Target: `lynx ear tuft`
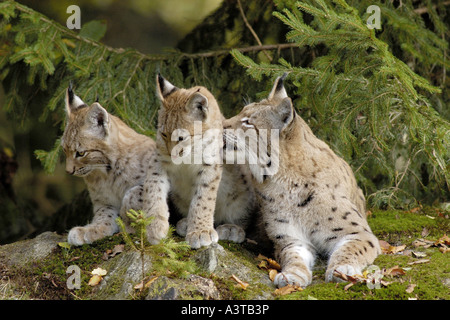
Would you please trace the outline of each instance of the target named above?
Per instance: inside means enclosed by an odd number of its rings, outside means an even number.
[[[72,83],[70,80],[69,85],[69,86],[66,92],[65,104],[66,110],[67,115],[69,115],[77,109],[83,107],[87,107],[87,105],[74,93],[72,85]]]
[[[162,101],[172,93],[179,89],[164,78],[158,73],[157,78],[157,92],[160,99]]]
[[[287,93],[284,87],[284,81],[286,78],[288,73],[284,73],[284,74],[276,79],[270,94],[269,93],[268,100],[271,100],[280,101],[288,97]]]

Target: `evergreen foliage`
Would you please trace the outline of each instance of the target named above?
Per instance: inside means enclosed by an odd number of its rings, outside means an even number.
[[[180,258],[190,250],[190,246],[185,241],[181,242],[177,242],[173,237],[174,229],[170,228],[167,236],[161,240],[158,244],[150,246],[147,241],[146,232],[147,226],[152,223],[153,217],[146,218],[144,213],[141,210],[137,211],[131,209],[127,214],[131,226],[135,231],[135,235],[130,235],[126,230],[124,223],[121,218],[117,218],[116,221],[120,229],[125,242],[134,250],[140,252],[142,268],[142,279],[145,278],[144,268],[146,254],[151,257],[152,271],[158,274],[169,274],[173,276],[179,276],[183,277],[195,271],[195,264],[193,261]]]
[[[395,34],[394,45],[401,48],[399,56],[411,60],[423,71],[436,66],[447,70],[450,66],[447,59],[448,43],[436,34],[424,28],[414,15],[411,5],[404,4],[404,8],[394,8],[391,2],[379,3],[386,28],[378,34],[366,25],[367,15],[343,1],[335,1],[331,4],[322,0],[296,2],[294,6],[273,13],[277,18],[291,28],[285,37],[300,47],[319,48],[319,56],[304,66],[295,65],[281,58],[277,64],[259,63],[237,51],[231,52],[235,59],[247,69],[247,73],[259,80],[264,76],[274,77],[289,71],[288,81],[294,82],[298,110],[319,136],[332,144],[333,148],[350,163],[376,206],[396,206],[405,207],[416,204],[410,200],[427,193],[434,200],[447,197],[450,185],[450,126],[448,120],[434,108],[430,101],[442,91],[439,87],[431,85],[428,80],[414,72],[407,64],[394,54],[389,44],[381,39]],[[447,33],[445,27],[435,15],[434,21],[437,32]],[[358,9],[366,8],[374,2],[359,1]],[[427,183],[422,179],[427,175]]]
[[[413,5],[404,1],[399,5],[396,1],[312,0],[297,2],[292,0],[260,1],[256,0],[224,1],[221,7],[190,33],[177,47],[161,55],[145,55],[133,49],[115,49],[100,43],[105,27],[95,23],[85,23],[79,34],[12,0],[0,2],[0,78],[6,94],[5,110],[12,116],[25,122],[31,118],[50,119],[63,130],[64,122],[63,98],[69,81],[73,82],[77,94],[89,104],[96,100],[140,133],[154,136],[158,103],[155,93],[155,76],[158,71],[177,86],[205,85],[216,96],[226,116],[232,116],[242,108],[244,99],[258,99],[267,95],[275,77],[289,71],[288,91],[301,115],[320,138],[328,142],[335,151],[351,164],[372,205],[402,207],[416,205],[415,200],[441,201],[450,199],[450,141],[449,80],[445,73],[450,67],[448,56],[448,9],[441,0],[436,7],[428,0],[418,1]],[[50,151],[35,151],[46,171],[51,173],[60,157],[60,146],[58,140]],[[381,8],[382,30],[368,30],[366,8],[374,3]],[[238,2],[254,32],[259,36],[264,47],[256,46],[254,36],[244,22]],[[426,19],[417,13],[417,8],[426,8]]]

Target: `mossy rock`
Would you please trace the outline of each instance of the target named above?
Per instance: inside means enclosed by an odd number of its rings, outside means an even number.
[[[0,246],[0,261],[7,265],[18,267],[24,266],[32,262],[36,262],[47,258],[57,247],[59,242],[63,241],[66,238],[53,232],[44,232],[35,238]]]
[[[198,250],[194,253],[193,258],[198,264],[202,266],[208,275],[216,282],[218,287],[221,288],[222,294],[229,299],[273,299],[273,292],[275,288],[266,271],[262,270],[257,267],[258,262],[255,253],[248,250],[244,247],[230,242],[221,242],[219,244]],[[232,278],[233,275],[240,280],[250,285],[245,289],[239,286]]]
[[[373,263],[381,269],[387,269],[396,266],[405,270],[405,275],[384,278],[389,284],[378,289],[370,289],[364,284],[356,284],[347,288],[348,283],[325,283],[324,276],[327,261],[318,260],[314,269],[312,284],[303,290],[279,297],[274,294],[275,288],[266,271],[258,268],[259,247],[255,245],[251,246],[247,243],[241,244],[220,241],[218,245],[184,252],[182,258],[187,261],[195,261],[198,267],[189,273],[181,274],[157,269],[155,257],[150,255],[144,257],[144,272],[146,279],[154,278],[150,285],[142,291],[134,288],[142,281],[142,258],[139,252],[134,251],[126,244],[122,252],[111,258],[103,259],[104,253],[125,242],[121,234],[106,238],[89,245],[67,248],[61,247],[58,243],[66,240],[66,236],[50,232],[43,233],[35,238],[6,245],[0,246],[0,284],[4,288],[0,293],[0,299],[205,299],[239,300],[267,299],[388,300],[410,299],[429,300],[450,299],[450,254],[441,252],[437,246],[415,247],[414,242],[420,237],[433,243],[446,234],[450,234],[449,226],[448,211],[432,208],[426,208],[409,212],[392,210],[388,211],[374,210],[368,219],[372,229],[379,239],[386,241],[395,246],[402,245],[407,246],[401,254],[382,254]],[[81,270],[81,288],[77,290],[69,290],[66,285],[68,277],[66,270],[71,265],[77,265]],[[107,274],[99,285],[94,287],[88,286],[91,271],[98,267],[108,270]],[[406,251],[413,251],[425,256],[426,262],[415,264],[422,259],[410,254],[405,256]],[[239,286],[232,276],[250,285],[244,289]],[[178,243],[184,239],[174,237]],[[8,283],[1,281],[8,278]],[[409,289],[415,284],[414,290]]]
[[[140,253],[136,251],[132,251],[128,252],[124,252],[102,264],[100,267],[108,271],[108,273],[101,282],[100,287],[93,293],[92,298],[102,300],[120,300],[133,299],[135,295],[135,291],[134,286],[138,284],[146,273],[148,273],[151,268],[151,262],[148,256],[144,255],[141,257]]]

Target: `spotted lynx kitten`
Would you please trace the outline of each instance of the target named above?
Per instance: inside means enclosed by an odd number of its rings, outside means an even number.
[[[267,234],[274,243],[276,256],[282,267],[282,272],[275,277],[274,283],[281,288],[289,283],[304,287],[311,283],[313,266],[316,254],[328,256],[326,276],[327,281],[335,280],[333,274],[335,270],[348,275],[361,274],[364,267],[372,263],[380,252],[379,242],[372,232],[366,220],[365,201],[362,191],[358,187],[353,173],[349,165],[332,151],[327,144],[317,138],[303,119],[297,114],[283,85],[284,76],[277,79],[268,98],[258,103],[252,103],[244,107],[238,115],[224,122],[226,146],[227,150],[244,150],[245,144],[236,133],[238,128],[244,131],[254,130],[258,133],[267,130],[275,129],[279,130],[278,146],[265,155],[261,164],[249,166],[253,175],[252,182],[256,190]],[[269,174],[271,166],[277,164],[278,170]]]
[[[73,91],[69,85],[65,100],[67,121],[61,144],[66,156],[66,172],[74,176],[83,177],[88,189],[93,206],[94,214],[92,222],[84,226],[75,227],[70,230],[68,236],[68,243],[75,245],[89,244],[104,237],[112,235],[119,231],[115,220],[122,210],[122,215],[131,208],[137,210],[142,208],[142,201],[143,184],[150,159],[155,152],[155,142],[151,139],[134,131],[118,118],[110,114],[97,102],[88,107]]]
[[[199,86],[188,89],[178,88],[158,74],[157,79],[157,93],[161,101],[159,113],[157,137],[156,136],[157,151],[153,154],[147,167],[148,175],[144,185],[144,210],[147,215],[154,217],[153,223],[148,226],[147,235],[150,243],[156,243],[167,234],[169,213],[167,202],[168,197],[184,217],[177,225],[177,233],[185,237],[192,248],[210,245],[220,239],[242,242],[245,238],[244,230],[254,205],[254,195],[252,186],[248,182],[250,177],[244,167],[237,165],[223,165],[221,161],[211,162],[201,159],[200,163],[174,163],[183,158],[185,152],[192,155],[196,154],[195,145],[200,146],[200,151],[205,151],[215,138],[220,142],[212,150],[212,154],[219,155],[222,148],[222,121],[224,120],[214,96],[204,87]],[[179,149],[180,144],[185,144],[184,149]],[[196,132],[196,122],[200,131]]]

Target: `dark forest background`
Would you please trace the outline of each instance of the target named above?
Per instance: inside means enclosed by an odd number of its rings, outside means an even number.
[[[97,95],[104,106],[138,131],[153,136],[158,105],[154,95],[154,74],[160,72],[177,86],[205,85],[216,95],[227,118],[237,113],[247,101],[256,100],[267,94],[275,77],[286,71],[290,72],[287,87],[299,113],[310,125],[313,131],[351,164],[372,207],[408,209],[421,205],[447,206],[450,199],[450,175],[449,148],[450,134],[449,51],[450,1],[355,1],[225,0],[137,0],[131,1],[109,0],[21,0],[0,2],[0,244],[28,237],[48,229],[64,232],[71,226],[84,223],[90,216],[90,205],[82,179],[65,175],[63,160],[57,142],[64,127],[63,93],[70,79],[74,82],[76,92],[86,101],[93,101]],[[365,10],[373,2],[381,7],[383,29],[357,34],[358,27],[369,15]],[[73,32],[66,29],[67,7],[73,3],[81,8],[82,30]],[[91,61],[104,61],[97,65]]]

